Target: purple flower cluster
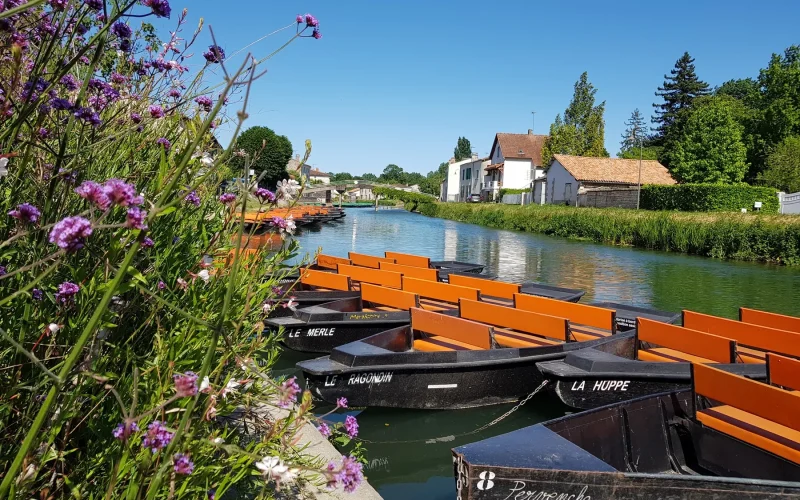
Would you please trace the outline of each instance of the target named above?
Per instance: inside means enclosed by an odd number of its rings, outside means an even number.
[[[229,204],[235,201],[237,196],[233,193],[225,193],[219,196],[219,201],[224,204]]]
[[[330,474],[331,479],[327,485],[329,489],[333,489],[340,484],[346,493],[353,493],[363,480],[363,475],[362,464],[358,462],[355,458],[348,456],[342,458],[342,464],[338,470],[333,462],[329,463],[327,468]]]
[[[137,124],[141,122],[142,120],[142,118],[140,114],[133,112],[135,113],[131,113],[130,118],[133,123]]]
[[[41,215],[41,214],[38,208],[28,203],[24,203],[17,206],[17,208],[8,212],[8,215],[23,223],[32,224],[36,223]]]
[[[166,447],[172,441],[174,434],[168,430],[163,422],[159,421],[153,421],[148,427],[147,432],[142,442],[143,446],[151,449],[152,453],[154,453]]]
[[[49,235],[49,241],[56,244],[60,248],[72,253],[80,249],[84,246],[85,239],[89,237],[93,231],[90,221],[80,216],[73,216],[64,219],[55,224]]]
[[[341,397],[339,399],[338,397],[336,404],[338,409],[339,408],[348,408],[348,402],[347,398]]]
[[[61,11],[65,10],[69,3],[69,0],[49,0],[48,2],[53,9],[54,10]]]
[[[81,107],[73,113],[75,117],[84,122],[94,127],[100,126],[102,122],[100,118],[98,113],[91,108],[87,107]]]
[[[67,99],[61,98],[54,98],[50,100],[49,104],[52,109],[59,111],[68,111],[73,109],[73,103]]]
[[[317,428],[317,429],[323,437],[330,437],[332,432],[330,428],[327,424],[323,422]]]
[[[58,288],[58,291],[55,296],[56,301],[65,306],[69,306],[74,304],[75,296],[80,291],[80,287],[76,284],[68,281],[60,284]]]
[[[90,10],[98,11],[102,9],[104,5],[104,0],[84,0],[84,2]]]
[[[176,88],[172,88],[168,93],[168,97],[178,99],[181,97],[181,91]]]
[[[287,227],[287,223],[285,219],[281,217],[277,216],[273,216],[270,224],[275,227],[281,229],[286,229]]]
[[[7,275],[6,267],[1,265],[0,266],[0,277],[5,275],[6,273]]]
[[[346,431],[351,438],[355,438],[358,434],[358,424],[356,419],[353,415],[348,415],[345,419],[344,426]]]
[[[317,39],[321,39],[322,37],[322,35],[318,28],[315,28],[312,32],[312,34],[313,38]]]
[[[34,288],[31,293],[33,299],[39,301],[43,299],[43,293],[40,289],[36,288]]]
[[[110,77],[112,83],[120,85],[124,84],[128,81],[127,77],[119,73],[115,72],[113,72]]]
[[[103,210],[107,209],[111,203],[103,187],[99,184],[93,181],[84,181],[75,191],[80,197],[92,203],[99,208]]]
[[[221,63],[225,58],[225,53],[223,49],[217,45],[210,45],[208,51],[203,53],[203,57],[210,63]]]
[[[167,152],[171,148],[171,144],[167,138],[161,137],[155,142],[158,144],[162,145]]]
[[[207,96],[199,96],[193,100],[205,111],[208,112],[212,111],[213,103],[211,97]]]
[[[201,201],[196,191],[190,191],[192,192],[188,193],[184,199],[187,203],[194,205],[195,207],[199,207],[201,203]]]
[[[121,21],[117,21],[111,28],[111,32],[120,38],[127,39],[131,38],[132,34],[132,30],[130,26],[126,23]]]
[[[69,91],[74,91],[78,89],[79,83],[77,79],[71,74],[67,74],[62,77],[59,81],[61,85],[62,85]]]
[[[164,117],[164,111],[162,107],[158,105],[151,105],[148,109],[149,112],[152,118],[160,118]]]
[[[126,227],[133,229],[147,230],[147,225],[145,224],[147,215],[147,212],[143,210],[137,206],[132,206],[128,208],[126,216]]]
[[[171,8],[169,4],[168,0],[143,0],[143,5],[150,7],[152,11],[152,13],[158,17],[164,17],[169,18],[171,13]]]
[[[194,465],[187,455],[179,453],[174,455],[173,459],[174,463],[174,470],[177,474],[186,475],[190,475],[193,471]]]
[[[301,391],[296,381],[296,377],[291,377],[282,383],[279,388],[280,397],[279,398],[278,406],[282,408],[287,408],[293,404],[297,398],[297,394]]]
[[[113,178],[106,181],[103,188],[106,195],[112,204],[114,204],[125,207],[133,205],[141,205],[143,201],[142,197],[136,195],[134,186],[122,180]]]
[[[149,237],[145,237],[140,245],[144,248],[152,248],[154,245],[154,241]]]
[[[258,197],[261,203],[271,202],[275,202],[275,194],[272,192],[264,188],[258,188],[255,192],[256,197]]]
[[[196,395],[198,391],[198,384],[197,386],[198,375],[192,371],[188,371],[183,374],[173,374],[173,380],[175,385],[176,395],[179,397],[187,397]],[[159,286],[164,282],[160,282]]]
[[[117,439],[124,441],[128,439],[133,432],[138,432],[140,429],[135,421],[128,423],[119,423],[112,432],[112,435]]]
[[[305,17],[306,26],[315,28],[319,26],[319,22],[314,16],[310,14],[306,14]]]

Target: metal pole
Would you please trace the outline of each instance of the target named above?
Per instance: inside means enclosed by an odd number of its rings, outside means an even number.
[[[534,111],[531,112],[532,116],[532,129],[531,129],[534,134],[535,132],[535,116],[536,112]]]
[[[639,169],[638,178],[637,201],[637,210],[639,210],[640,206],[641,183],[642,166],[643,146],[641,138],[640,140],[640,150]]]

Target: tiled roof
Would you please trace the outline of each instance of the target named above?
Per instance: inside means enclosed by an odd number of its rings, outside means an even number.
[[[637,184],[639,177],[639,160],[629,159],[590,157],[583,157],[557,154],[553,157],[578,181],[590,182],[624,184]],[[641,179],[642,184],[652,184],[671,185],[676,183],[666,168],[655,160],[642,160]]]
[[[503,170],[504,164],[505,163],[499,163],[497,164],[492,164],[487,166],[485,170],[487,171],[496,170]]]
[[[490,155],[493,156],[495,149],[499,144],[502,154],[505,159],[529,159],[533,161],[534,166],[542,166],[542,148],[548,135],[527,134],[497,133]]]
[[[309,173],[310,178],[311,177],[330,177],[330,175],[326,173],[316,169],[311,169]]]

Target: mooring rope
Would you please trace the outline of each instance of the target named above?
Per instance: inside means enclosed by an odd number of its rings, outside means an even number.
[[[524,405],[547,385],[548,381],[545,380],[533,391],[529,394],[516,405],[502,415],[496,418],[490,422],[474,430],[463,433],[432,438],[424,439],[377,441],[358,438],[355,439],[367,444],[405,444],[418,443],[433,444],[439,442],[450,442],[455,440],[455,439],[479,433],[497,424],[512,414]]]

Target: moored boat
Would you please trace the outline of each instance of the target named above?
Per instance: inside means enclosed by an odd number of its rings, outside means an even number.
[[[652,395],[571,415],[453,449],[457,496],[459,500],[544,499],[602,500],[653,499],[696,500],[732,498],[749,499],[800,498],[800,395],[705,365],[694,365],[691,389]],[[800,389],[800,362],[769,354],[770,382],[788,389]]]
[[[572,353],[560,360],[540,363],[538,367],[546,379],[552,381],[551,388],[563,403],[576,409],[589,409],[650,394],[688,388],[690,381],[690,363],[711,364],[729,372],[761,380],[766,378],[765,358],[767,351],[800,358],[800,332],[773,328],[777,326],[799,329],[795,318],[743,308],[740,316],[763,324],[748,323],[687,311],[683,311],[683,326],[666,325],[643,318],[637,320],[639,325],[634,336],[625,338],[615,338],[601,346]]]

